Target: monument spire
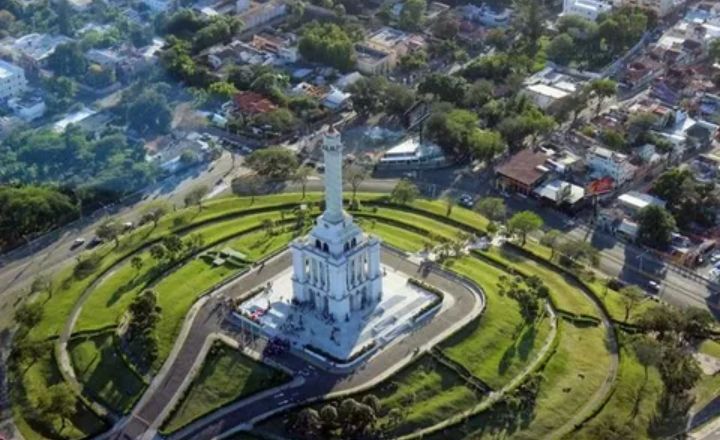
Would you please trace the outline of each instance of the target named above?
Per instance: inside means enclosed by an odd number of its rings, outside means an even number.
[[[339,223],[343,221],[343,214],[342,191],[343,187],[342,176],[342,145],[340,133],[336,130],[334,126],[331,126],[323,141],[323,145],[325,172],[325,211],[322,218],[329,223]]]

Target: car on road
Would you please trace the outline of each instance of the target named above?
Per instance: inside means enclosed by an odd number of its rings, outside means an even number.
[[[659,293],[661,289],[661,285],[659,282],[652,280],[650,280],[647,285],[649,290],[654,293]]]
[[[71,249],[75,249],[81,246],[85,243],[85,239],[81,237],[74,240],[71,246]]]
[[[91,249],[103,243],[103,240],[100,238],[96,236],[94,237],[93,237],[87,245],[86,247],[89,249]]]
[[[474,200],[472,196],[468,194],[464,194],[459,197],[458,201],[460,205],[466,208],[472,208],[474,205]]]

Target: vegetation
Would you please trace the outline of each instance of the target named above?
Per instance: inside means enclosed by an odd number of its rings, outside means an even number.
[[[351,69],[354,65],[354,52],[353,43],[349,35],[340,27],[334,24],[324,24],[312,23],[305,26],[298,47],[300,53],[307,61],[322,63],[339,69],[344,71]]]
[[[676,228],[675,220],[665,208],[653,204],[642,209],[638,214],[638,241],[653,248],[664,249],[670,244],[672,238],[672,234]]]
[[[278,386],[288,381],[289,377],[283,372],[251,359],[244,355],[239,351],[217,341],[211,348],[200,370],[190,386],[186,394],[163,426],[163,431],[168,432],[176,431],[192,421],[236,400],[252,395],[266,389]]]

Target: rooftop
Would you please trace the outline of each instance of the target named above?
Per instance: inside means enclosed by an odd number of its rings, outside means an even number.
[[[544,176],[550,170],[543,165],[550,157],[547,153],[530,149],[525,149],[512,156],[502,164],[496,168],[496,173],[502,175],[520,183],[530,186],[534,184]]]
[[[277,107],[272,101],[260,94],[250,91],[244,91],[235,95],[235,96],[233,101],[237,110],[243,113],[254,114],[269,112],[276,109]]]

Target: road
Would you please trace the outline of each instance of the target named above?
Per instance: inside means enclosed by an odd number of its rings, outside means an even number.
[[[80,254],[82,248],[72,249],[73,242],[80,237],[90,239],[99,223],[104,220],[105,214],[81,219],[44,237],[36,242],[4,255],[0,256],[0,306],[0,310],[4,310],[6,305],[15,301],[20,290],[41,274],[50,274],[72,261]],[[107,210],[107,215],[111,215],[117,222],[137,221],[137,208],[147,201],[161,198],[178,207],[184,206],[183,198],[187,190],[197,184],[203,184],[213,189],[221,178],[227,182],[236,174],[243,170],[240,166],[241,160],[237,160],[236,170],[231,169],[230,153],[226,152],[211,165],[201,165],[180,175],[169,178],[151,187],[145,191],[147,195],[144,199],[131,205]],[[4,313],[0,315],[0,328],[7,324],[12,314]]]
[[[292,353],[272,357],[273,361],[296,373],[304,369],[304,381],[281,394],[268,395],[244,404],[240,402],[229,409],[207,417],[172,436],[173,439],[201,440],[209,439],[238,425],[252,422],[256,418],[313,399],[325,397],[329,394],[353,390],[361,386],[369,386],[389,375],[411,360],[419,347],[427,349],[477,316],[484,307],[479,290],[474,290],[434,270],[424,274],[419,266],[384,248],[382,254],[383,263],[398,269],[411,276],[422,277],[429,283],[439,288],[453,299],[445,301],[446,306],[422,325],[414,329],[402,339],[392,343],[352,372],[326,371],[319,368],[308,368],[307,360]],[[180,391],[180,386],[188,375],[206,338],[215,332],[223,332],[240,340],[240,331],[225,320],[227,312],[221,305],[218,297],[206,302],[198,312],[186,339],[177,342],[181,347],[176,358],[169,360],[168,374],[148,389],[149,395],[144,396],[127,421],[118,428],[109,436],[102,436],[114,440],[143,438],[154,434],[152,427],[159,425],[161,416],[172,397]],[[255,270],[219,291],[224,297],[241,298],[256,286],[264,284],[290,265],[292,260],[288,251],[270,261],[260,269]],[[262,352],[264,344],[251,347]]]

